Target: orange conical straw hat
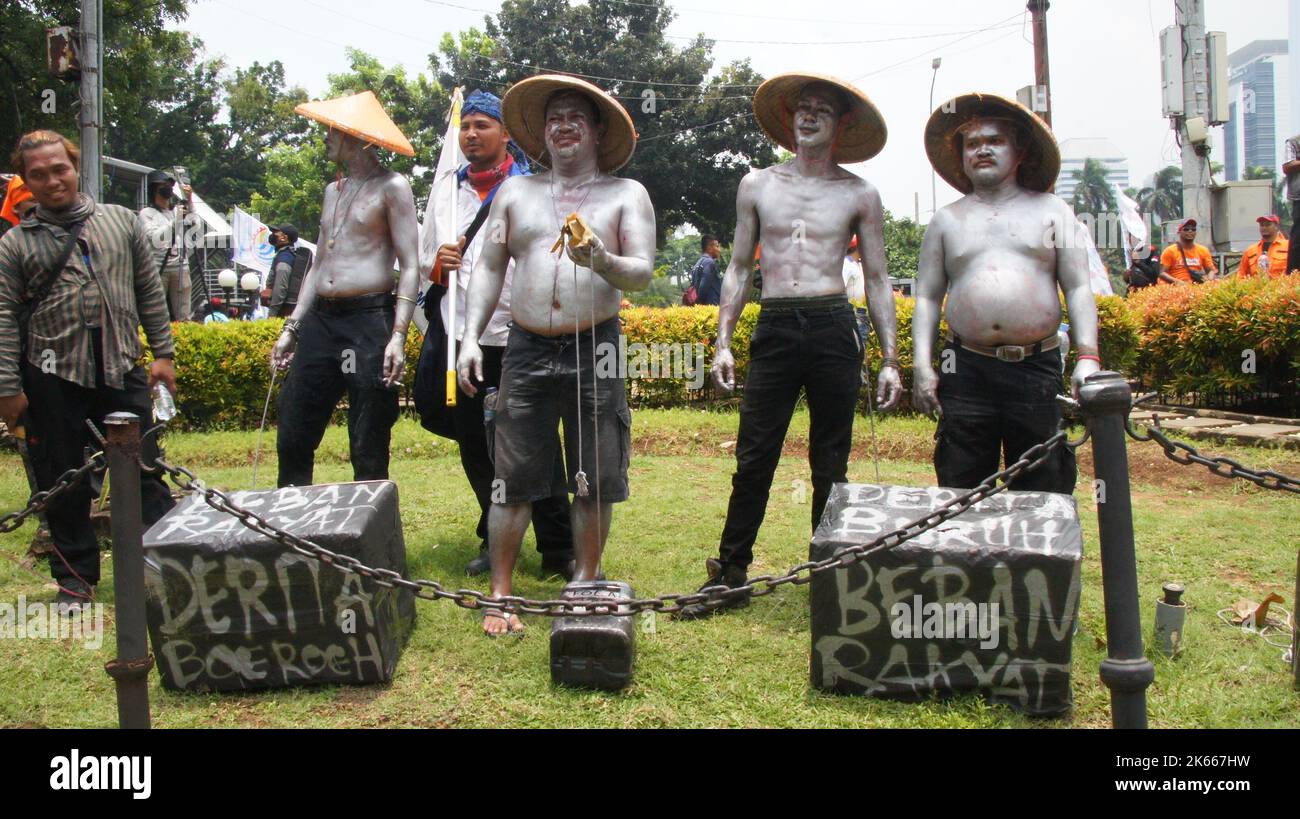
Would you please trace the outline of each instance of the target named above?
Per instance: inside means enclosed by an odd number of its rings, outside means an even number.
[[[387,114],[373,92],[365,91],[354,95],[332,99],[299,104],[295,109],[296,113],[342,131],[365,141],[404,155],[413,157],[415,153],[413,146]]]

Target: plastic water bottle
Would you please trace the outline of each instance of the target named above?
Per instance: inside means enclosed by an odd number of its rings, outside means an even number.
[[[485,392],[484,401],[484,419],[485,423],[492,422],[495,417],[496,396],[498,392],[498,388],[494,387],[488,387]]]
[[[177,414],[177,410],[171,393],[165,384],[160,381],[153,387],[153,413],[156,421],[163,422],[170,422]]]

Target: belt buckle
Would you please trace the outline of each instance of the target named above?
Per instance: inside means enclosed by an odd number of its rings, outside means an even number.
[[[1009,363],[1018,363],[1024,360],[1025,354],[1023,346],[1015,345],[1005,345],[996,348],[996,358],[1001,361]]]

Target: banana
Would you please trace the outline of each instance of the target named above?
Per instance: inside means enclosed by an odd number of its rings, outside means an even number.
[[[589,246],[594,233],[577,212],[573,212],[567,217],[563,226],[559,237],[551,249],[553,253],[559,251],[564,243],[567,234],[570,249]]]

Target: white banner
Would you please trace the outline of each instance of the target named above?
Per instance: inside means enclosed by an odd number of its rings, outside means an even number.
[[[1076,218],[1076,233],[1084,242],[1087,255],[1091,290],[1096,295],[1114,295],[1107,269],[1097,250],[1090,230]]]
[[[236,207],[232,224],[233,234],[233,245],[232,262],[260,271],[264,275],[268,272],[276,251],[269,241],[269,230],[265,224]]]
[[[269,242],[270,234],[269,227],[249,214],[236,207],[232,223],[233,237],[232,261],[236,264],[256,270],[261,273],[264,283],[277,251]],[[306,247],[315,256],[317,247],[314,243],[299,238],[296,247]]]
[[[455,88],[448,120],[423,221],[420,228],[420,266],[421,270],[420,305],[430,284],[429,276],[433,268],[440,242],[453,241],[459,236],[459,218],[456,197],[459,184],[457,173],[466,161],[459,147],[460,113],[462,103],[461,88]],[[427,322],[422,309],[416,309],[413,320],[422,334],[427,330]],[[469,271],[461,271],[467,276]],[[454,237],[449,240],[442,237]]]

